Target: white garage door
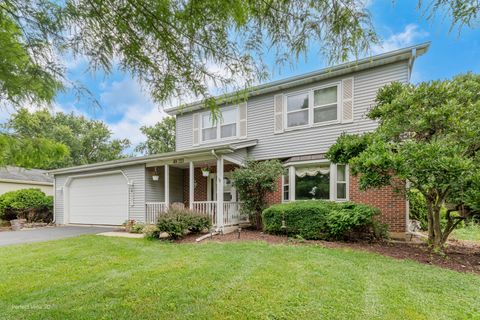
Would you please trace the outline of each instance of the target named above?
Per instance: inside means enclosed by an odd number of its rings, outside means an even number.
[[[120,225],[127,220],[128,214],[128,188],[126,180],[122,174],[111,174],[91,177],[79,178],[74,178],[71,183],[69,189],[69,223],[78,224],[91,224]]]

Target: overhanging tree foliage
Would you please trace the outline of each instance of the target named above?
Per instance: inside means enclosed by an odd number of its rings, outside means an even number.
[[[259,161],[254,161],[250,160],[246,162],[245,167],[237,168],[232,173],[233,184],[240,196],[242,203],[242,211],[250,216],[250,221],[254,221],[257,229],[262,229],[262,224],[261,215],[267,204],[266,194],[276,191],[277,187],[277,182],[279,178],[284,172],[284,168],[281,162],[277,160]]]
[[[378,92],[375,105],[368,114],[369,118],[379,121],[379,126],[375,132],[361,136],[342,135],[328,152],[327,157],[335,163],[350,163],[353,174],[360,174],[360,185],[362,189],[379,187],[394,184],[400,180],[409,182],[404,187],[408,193],[412,189],[418,190],[426,199],[428,211],[428,227],[429,243],[437,249],[441,249],[450,234],[461,221],[470,216],[480,212],[480,75],[469,74],[458,76],[451,80],[422,83],[418,85],[394,83],[383,88]],[[443,228],[440,222],[442,207],[447,209],[447,223]]]
[[[36,61],[43,71],[53,79],[64,80],[59,53],[71,53],[75,56],[84,55],[90,62],[91,68],[109,71],[114,63],[142,81],[149,88],[153,99],[160,103],[173,96],[182,97],[188,94],[203,98],[208,97],[208,85],[213,83],[217,86],[233,86],[262,79],[265,75],[264,55],[268,50],[269,58],[273,55],[278,62],[291,61],[306,51],[311,43],[319,43],[322,52],[329,61],[338,61],[365,51],[376,38],[368,12],[360,2],[353,0],[325,0],[313,1],[275,0],[201,0],[70,0],[64,1],[42,0],[4,0],[0,5],[1,16],[15,24],[15,29],[21,31],[21,42],[32,61]],[[49,81],[42,81],[47,85]]]
[[[174,117],[166,117],[161,121],[152,126],[142,126],[140,129],[143,134],[147,137],[146,141],[139,144],[135,149],[136,152],[140,152],[145,155],[148,155],[162,153],[175,151],[175,143],[176,121]]]

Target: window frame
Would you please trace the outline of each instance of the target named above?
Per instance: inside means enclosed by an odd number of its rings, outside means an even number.
[[[290,181],[289,172],[285,173],[287,174],[282,175],[282,191],[281,189],[282,195],[282,203],[286,203],[290,201],[290,191],[291,193],[290,186]],[[285,198],[285,187],[289,188],[288,189],[288,196],[286,200]],[[288,183],[285,183],[286,177],[288,177]]]
[[[341,91],[342,93],[341,81],[336,81],[323,85],[314,87],[307,89],[291,92],[284,94],[284,131],[289,131],[307,128],[322,126],[341,123],[342,105],[342,98]],[[318,106],[314,106],[314,95],[315,91],[322,89],[330,88],[331,87],[337,87],[337,99],[336,103],[337,107],[337,118],[338,119],[314,123],[314,113],[315,109],[323,108],[334,105],[334,103],[326,104]],[[308,95],[308,109],[291,111],[288,111],[288,104],[287,106],[288,97],[294,96],[307,93]],[[304,111],[307,110],[308,118],[307,124],[288,127],[288,115],[292,113]]]
[[[235,135],[223,138],[221,138],[221,132],[222,122],[221,124],[222,119],[219,118],[212,128],[216,128],[216,139],[204,140],[203,131],[205,129],[209,129],[203,127],[203,115],[210,115],[210,111],[202,112],[200,116],[199,140],[200,144],[206,144],[214,142],[230,140],[238,139],[239,135],[239,122],[240,124],[238,105],[233,105],[235,106],[224,107],[220,109],[220,112],[232,110],[236,110],[235,125]],[[230,125],[234,123],[226,123],[225,125]]]
[[[288,167],[293,167],[295,171],[297,167],[302,166],[329,164],[330,166],[330,192],[329,201],[341,202],[345,202],[350,200],[350,195],[349,191],[350,185],[350,173],[348,164],[337,164],[331,163],[327,160],[312,160],[314,161],[302,162],[293,162],[288,164]],[[346,198],[338,198],[337,191],[337,181],[338,175],[337,166],[340,165],[345,165],[345,181],[340,181],[340,183],[345,183],[346,187]],[[295,183],[292,183],[289,179],[289,198],[295,199],[292,201],[308,201],[306,200],[300,200],[296,199],[296,188]],[[288,202],[284,201],[283,194],[284,179],[282,175],[282,202]],[[295,178],[296,178],[296,171],[294,174]]]
[[[350,184],[349,179],[349,171],[348,164],[334,164],[333,166],[335,169],[334,190],[334,200],[337,202],[342,202],[349,201],[349,188]],[[338,198],[338,183],[345,184],[345,198]],[[338,166],[344,166],[345,168],[345,180],[339,181],[338,178]]]

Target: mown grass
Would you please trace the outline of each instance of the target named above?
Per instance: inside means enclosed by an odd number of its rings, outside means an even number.
[[[480,277],[416,263],[412,261],[401,261],[369,253],[340,249],[330,249],[312,246],[271,245],[257,242],[188,244],[173,244],[137,239],[108,238],[97,236],[84,236],[64,240],[0,248],[0,319],[7,319],[225,319],[474,319],[480,318]]]
[[[459,240],[480,241],[480,224],[472,223],[470,223],[459,229],[455,229],[452,233],[451,237]]]

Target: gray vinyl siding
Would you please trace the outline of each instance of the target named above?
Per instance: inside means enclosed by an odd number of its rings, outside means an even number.
[[[407,82],[409,77],[408,60],[398,62],[338,77],[325,80],[319,82],[274,93],[253,97],[248,100],[247,139],[258,139],[258,144],[254,147],[250,148],[248,152],[249,157],[257,160],[323,153],[331,146],[342,132],[353,133],[361,133],[374,130],[378,126],[376,122],[366,118],[367,111],[373,106],[376,94],[379,88],[394,81]],[[274,95],[280,93],[288,93],[298,91],[336,82],[349,77],[354,77],[354,121],[350,123],[340,123],[282,132],[274,135]],[[193,112],[177,116],[177,150],[192,149],[192,126]]]
[[[157,173],[159,176],[159,180],[155,182],[152,178],[153,172],[153,168],[148,168],[145,172],[146,175],[145,180],[145,194],[146,202],[165,202],[164,191],[164,171],[162,167],[160,167]]]
[[[114,168],[99,170],[86,171],[79,173],[63,174],[55,175],[56,190],[55,191],[55,218],[57,224],[65,224],[64,217],[64,204],[63,187],[65,184],[68,177],[87,174],[106,172],[119,170],[123,171],[133,185],[133,205],[129,205],[129,219],[133,219],[137,221],[143,221],[145,212],[145,165],[143,164],[138,165]]]
[[[157,173],[159,176],[159,181],[153,181],[152,177],[153,169],[149,168],[146,170],[145,185],[146,183],[145,194],[146,202],[165,202],[165,194],[164,167],[160,167]],[[183,195],[184,173],[182,169],[170,166],[170,202],[183,202]]]
[[[237,150],[234,153],[228,154],[226,156],[238,162],[243,164],[246,160],[248,156],[247,149],[245,148]]]
[[[183,196],[184,174],[184,170],[180,169],[181,168],[170,167],[170,203],[179,202],[183,203],[184,201]]]

